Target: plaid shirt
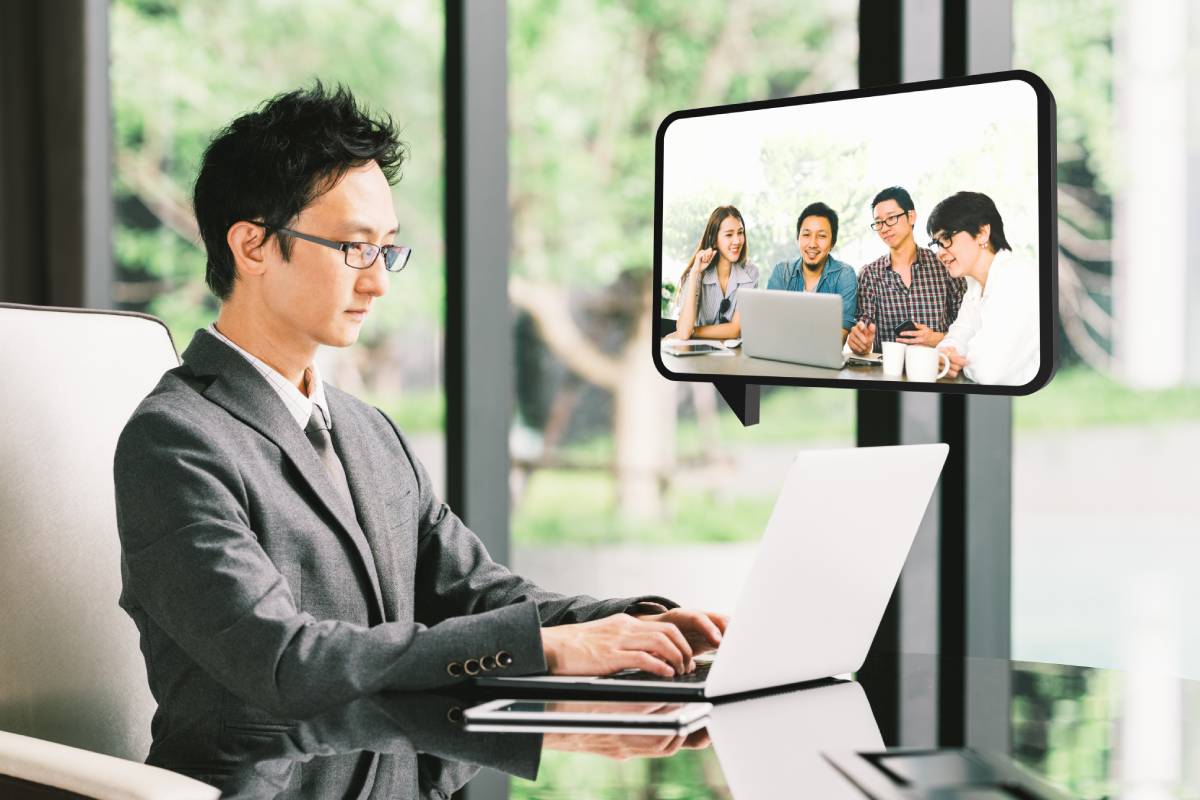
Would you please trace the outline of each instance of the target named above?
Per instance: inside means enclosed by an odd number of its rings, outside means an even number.
[[[966,289],[965,278],[953,279],[931,250],[918,247],[916,260],[913,265],[911,285],[907,287],[892,267],[890,253],[864,266],[859,273],[857,319],[866,323],[874,322],[877,326],[873,350],[881,352],[881,342],[894,341],[896,328],[908,320],[925,325],[938,332],[945,333],[956,318]]]

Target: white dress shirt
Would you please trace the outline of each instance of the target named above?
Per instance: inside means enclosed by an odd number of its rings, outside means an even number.
[[[982,384],[1023,385],[1034,379],[1040,366],[1039,285],[1036,267],[1014,257],[1009,250],[995,254],[984,288],[972,277],[965,278],[968,286],[957,317],[938,346],[941,350],[952,346],[968,360],[963,372],[969,379]]]
[[[268,382],[281,399],[302,430],[307,427],[314,405],[320,408],[327,426],[332,428],[331,416],[326,400],[322,382],[315,363],[306,368],[311,396],[307,396],[279,372],[223,335],[213,322],[207,329],[210,333],[242,355]]]

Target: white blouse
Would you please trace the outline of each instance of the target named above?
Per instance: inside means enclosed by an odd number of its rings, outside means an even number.
[[[995,256],[989,271],[985,289],[974,278],[966,277],[968,287],[957,316],[938,348],[953,347],[968,360],[964,372],[967,378],[982,384],[1023,385],[1034,379],[1040,366],[1039,287],[1036,267],[1014,257],[1010,251],[1000,251]]]

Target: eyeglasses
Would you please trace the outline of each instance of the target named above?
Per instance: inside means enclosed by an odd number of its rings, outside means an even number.
[[[381,246],[366,242],[341,242],[330,240],[281,227],[273,226],[264,223],[250,221],[251,223],[275,232],[314,243],[343,252],[346,265],[359,270],[370,268],[382,253],[384,257],[384,266],[387,271],[397,273],[404,269],[412,253],[412,247],[400,245],[387,245]]]
[[[908,212],[902,212],[888,216],[880,220],[875,221],[870,224],[870,228],[875,231],[879,231],[886,223],[886,227],[892,227],[897,223],[900,218],[906,217]]]
[[[720,304],[718,312],[718,323],[720,323],[725,314],[728,312],[731,306],[731,302],[730,298],[723,298]]]
[[[930,249],[936,252],[937,249],[947,249],[951,246],[952,238],[960,231],[950,231],[933,237],[929,245]]]

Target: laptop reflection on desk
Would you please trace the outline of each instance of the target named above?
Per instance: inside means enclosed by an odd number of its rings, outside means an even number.
[[[855,681],[846,681],[828,685],[716,705],[710,716],[706,729],[732,798],[753,800],[791,795],[832,800],[839,798],[859,798],[863,796],[823,755],[835,751],[867,751],[884,749],[884,742],[863,688]]]
[[[699,657],[696,672],[668,678],[634,670],[607,676],[555,676],[477,677],[474,684],[492,689],[658,698],[722,698],[856,672],[864,661],[945,462],[948,445],[936,444],[800,452],[789,468],[718,653],[711,660]]]

